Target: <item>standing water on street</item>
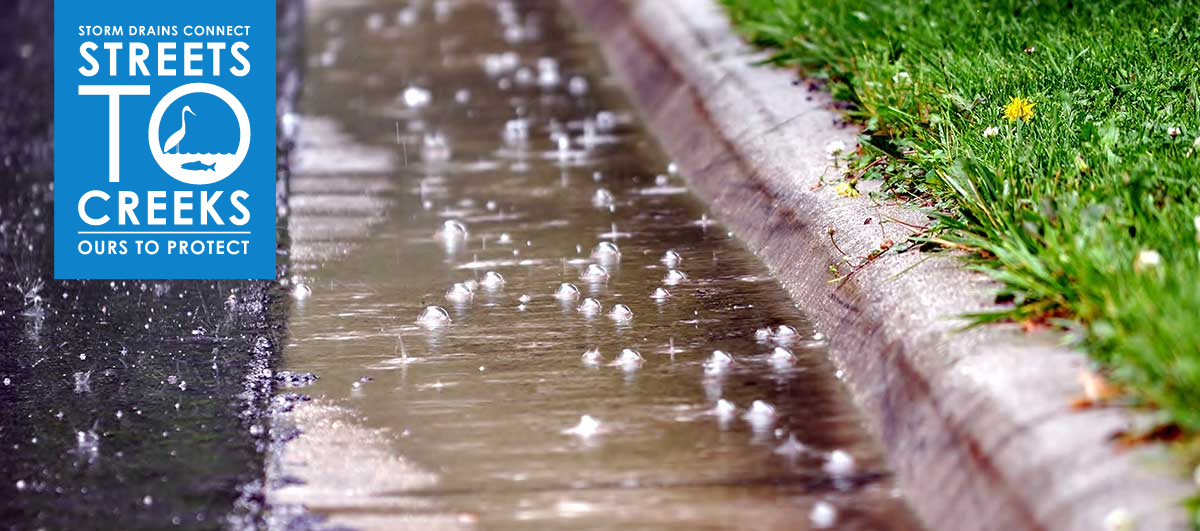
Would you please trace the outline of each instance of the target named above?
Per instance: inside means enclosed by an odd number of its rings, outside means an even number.
[[[315,0],[309,4],[307,78],[298,121],[300,134],[288,213],[293,303],[280,371],[268,477],[271,526],[350,527],[360,529],[488,528],[493,529],[918,529],[896,491],[880,451],[865,430],[825,353],[825,340],[760,262],[688,191],[686,182],[643,128],[593,47],[554,2]]]

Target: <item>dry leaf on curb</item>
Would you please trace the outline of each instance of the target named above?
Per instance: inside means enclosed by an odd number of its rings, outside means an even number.
[[[1101,375],[1090,370],[1082,370],[1078,376],[1078,380],[1083,388],[1083,394],[1072,402],[1072,408],[1081,409],[1095,406],[1120,395],[1120,389]]]

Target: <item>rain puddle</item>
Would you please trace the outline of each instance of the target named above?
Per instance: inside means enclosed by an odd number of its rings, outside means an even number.
[[[283,360],[268,480],[272,527],[312,525],[376,529],[485,528],[796,529],[917,529],[826,356],[824,339],[765,269],[693,196],[640,123],[592,47],[555,3],[323,1],[309,3],[306,79],[289,216],[292,306]]]

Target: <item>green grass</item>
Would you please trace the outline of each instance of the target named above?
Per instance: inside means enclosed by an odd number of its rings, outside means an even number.
[[[1005,319],[1051,324],[1081,331],[1081,344],[1138,402],[1156,407],[1189,433],[1200,433],[1200,234],[1200,159],[1193,144],[1200,135],[1200,1],[843,0],[722,0],[740,31],[754,43],[774,50],[773,63],[798,67],[811,76],[826,78],[835,97],[852,103],[850,115],[865,126],[854,168],[884,156],[864,177],[884,179],[884,190],[925,208],[935,220],[935,235],[976,251],[970,264],[1003,282],[1001,300],[1013,302],[1003,313],[976,316],[982,322]],[[1028,122],[1005,120],[1004,109],[1013,96],[1032,100],[1034,116]],[[1150,249],[1162,256],[1158,266],[1137,264],[1139,253]],[[988,127],[1000,128],[995,137],[984,136]]]

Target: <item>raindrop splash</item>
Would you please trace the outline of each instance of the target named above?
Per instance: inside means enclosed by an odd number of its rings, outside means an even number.
[[[563,431],[564,435],[565,434],[586,438],[593,436],[599,432],[601,428],[601,423],[594,418],[588,415],[582,415],[580,419],[579,423],[573,427]]]
[[[584,364],[590,366],[596,366],[602,363],[603,359],[598,347],[591,347],[582,354],[581,358]]]

